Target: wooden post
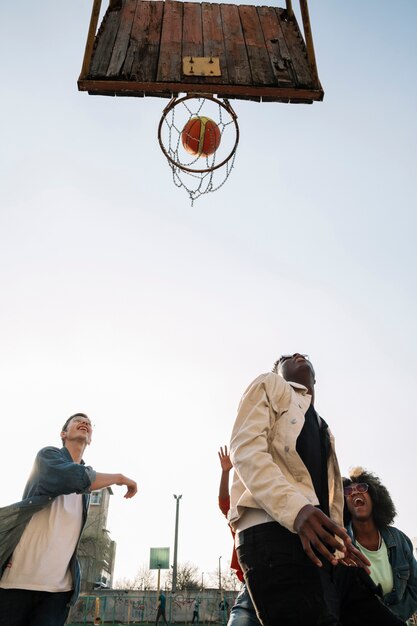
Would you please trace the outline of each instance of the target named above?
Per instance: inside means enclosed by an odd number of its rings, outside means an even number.
[[[315,55],[314,46],[311,28],[307,0],[299,0],[302,17],[305,41],[306,42],[307,56],[308,60],[311,70],[314,84],[316,88],[320,88],[320,84],[317,67]]]
[[[81,72],[79,80],[84,79],[87,77],[91,59],[93,50],[94,42],[101,6],[101,0],[94,0],[90,21],[86,44],[83,61]]]
[[[292,0],[286,0],[286,7],[289,19],[290,18],[294,17],[293,16]]]

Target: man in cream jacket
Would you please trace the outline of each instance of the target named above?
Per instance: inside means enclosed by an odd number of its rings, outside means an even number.
[[[263,374],[254,380],[243,395],[231,437],[230,456],[235,469],[231,493],[230,523],[236,534],[236,548],[245,579],[260,620],[264,626],[312,624],[339,624],[338,620],[329,609],[329,597],[333,594],[332,575],[333,566],[340,560],[346,565],[358,565],[366,569],[369,564],[353,546],[343,524],[343,497],[342,482],[334,446],[334,439],[325,422],[314,409],[315,371],[307,355],[295,353],[280,357],[271,373]]]

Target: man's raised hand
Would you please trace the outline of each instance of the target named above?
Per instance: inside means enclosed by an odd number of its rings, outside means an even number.
[[[223,451],[223,447],[221,447],[219,452],[218,453],[222,470],[222,471],[226,472],[231,470],[233,466],[229,456],[227,446],[225,445]]]

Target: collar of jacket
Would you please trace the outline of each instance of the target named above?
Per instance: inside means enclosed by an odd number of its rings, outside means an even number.
[[[295,390],[300,391],[304,394],[302,395],[311,395],[308,393],[308,389],[303,385],[302,384],[291,381],[287,381]]]
[[[396,542],[393,534],[389,527],[386,527],[379,529],[383,539],[388,549],[396,546]]]
[[[64,445],[61,449],[61,453],[62,452],[64,456],[66,456],[68,460],[74,462],[74,461],[71,455],[68,450]],[[85,463],[83,459],[80,462],[81,465],[85,465]]]
[[[396,543],[393,534],[390,530],[388,526],[384,528],[378,529],[388,549],[389,548],[395,547]],[[354,533],[352,522],[349,522],[346,528],[348,533],[356,545],[356,539]]]

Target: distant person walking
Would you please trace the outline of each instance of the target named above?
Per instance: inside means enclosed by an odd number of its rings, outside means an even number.
[[[200,600],[197,598],[194,602],[193,614],[191,623],[193,624],[195,623],[199,624],[199,612]]]
[[[82,456],[87,446],[91,443],[93,427],[89,418],[84,413],[76,413],[67,419],[61,430],[62,448],[46,447],[38,452],[21,501],[0,509],[0,626],[62,626],[66,621],[70,607],[77,599],[80,588],[80,570],[76,554],[77,545],[86,521],[90,492],[117,484],[127,486],[125,498],[132,498],[137,492],[137,483],[121,474],[98,473],[84,463]]]
[[[158,605],[156,618],[155,625],[157,625],[160,618],[161,616],[165,624],[167,624],[166,615],[166,598],[165,596],[161,591],[158,598]]]

